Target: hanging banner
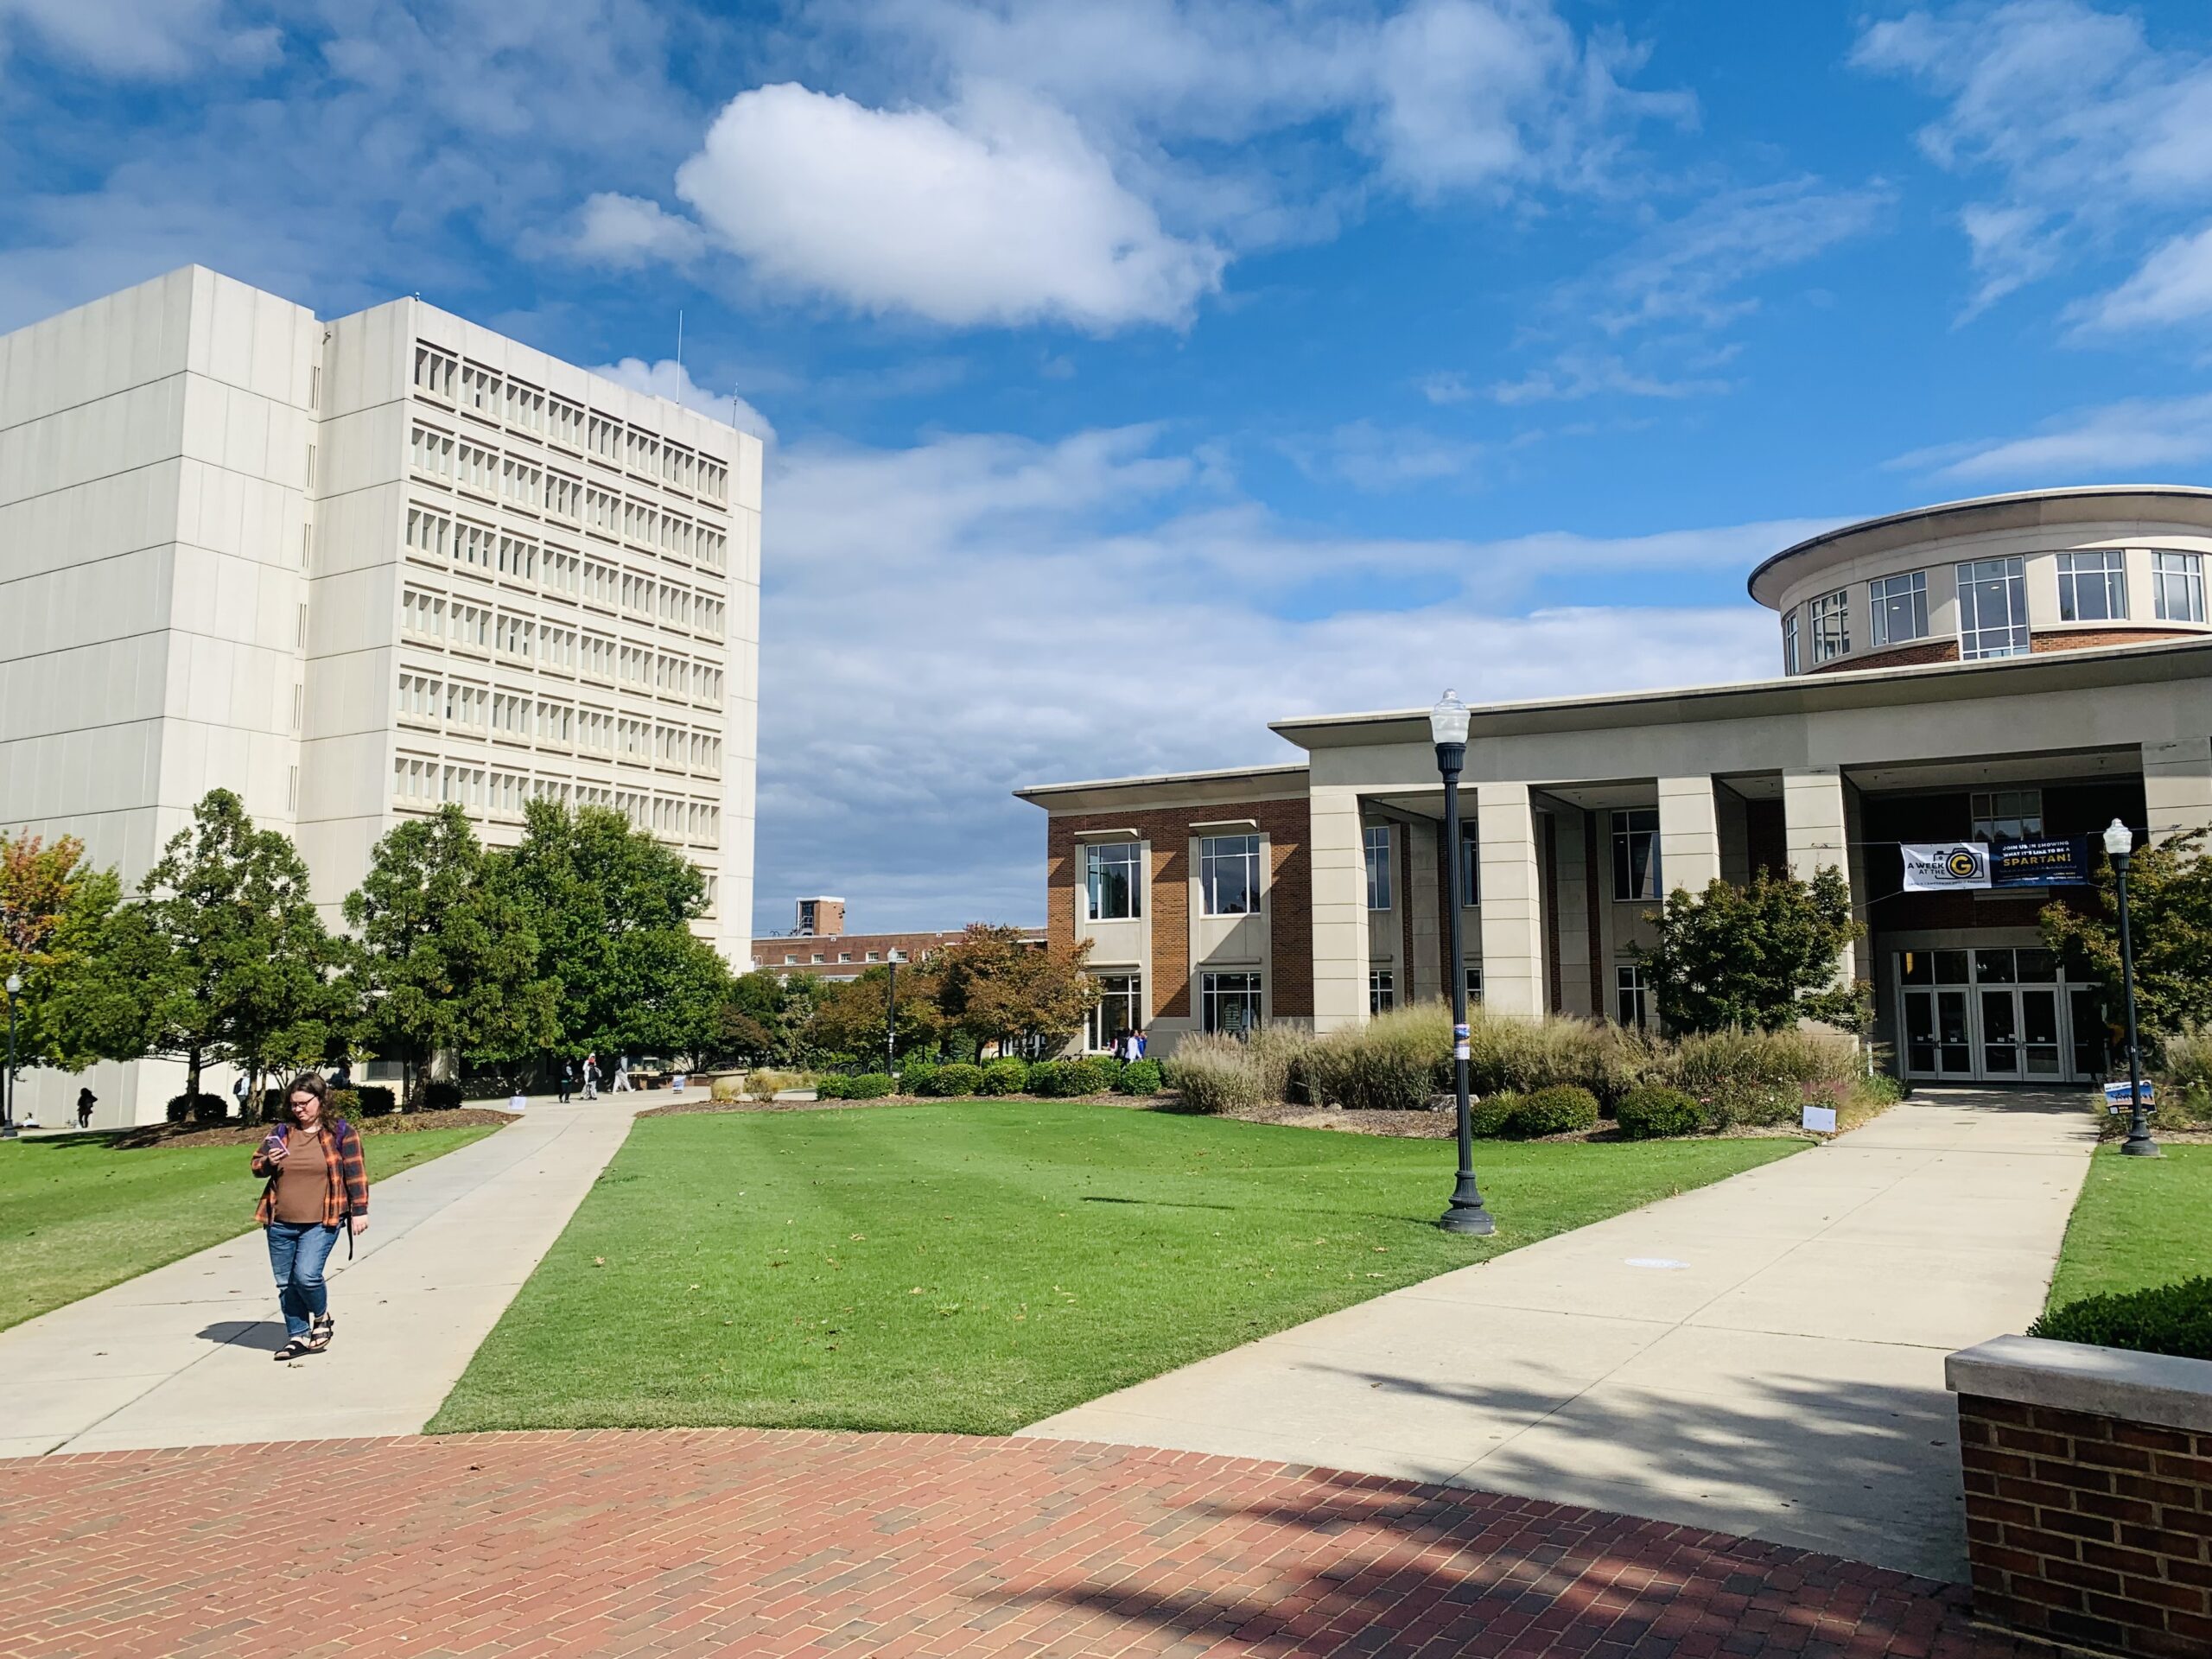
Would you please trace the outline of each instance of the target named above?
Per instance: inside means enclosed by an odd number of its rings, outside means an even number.
[[[2088,885],[2089,881],[2088,846],[2085,837],[2012,842],[1990,849],[1991,879],[1996,887]]]
[[[1910,892],[1931,892],[1987,889],[1993,886],[1989,845],[1977,842],[1937,843],[1904,843],[1901,848],[1904,861],[1904,890]]]

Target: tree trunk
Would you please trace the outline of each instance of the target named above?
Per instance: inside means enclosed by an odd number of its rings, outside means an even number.
[[[187,1096],[196,1104],[196,1099],[200,1090],[201,1065],[201,1050],[195,1045],[188,1050],[188,1067]]]

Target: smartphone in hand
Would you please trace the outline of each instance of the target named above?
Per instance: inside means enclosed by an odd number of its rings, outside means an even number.
[[[272,1130],[264,1139],[262,1148],[263,1157],[280,1160],[285,1157],[287,1149],[284,1138],[280,1133]]]

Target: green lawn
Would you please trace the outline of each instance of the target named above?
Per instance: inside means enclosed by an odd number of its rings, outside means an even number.
[[[2212,1273],[2212,1144],[2166,1145],[2160,1159],[2125,1158],[2115,1143],[2098,1149],[2069,1224],[2049,1303],[2052,1308],[2094,1294],[2138,1290]]]
[[[975,1102],[815,1113],[700,1115],[643,1119],[444,1403],[432,1429],[732,1424],[1001,1433],[1134,1382],[1380,1293],[1801,1150],[1790,1139],[1482,1147],[1478,1167],[1501,1230],[1489,1242],[1446,1236],[1433,1224],[1451,1189],[1452,1146],[1071,1103]]]
[[[251,1146],[127,1148],[118,1145],[121,1133],[95,1133],[0,1143],[0,1318],[1,1330],[249,1230],[260,1184],[248,1171]],[[492,1134],[489,1127],[371,1134],[363,1137],[372,1182]]]

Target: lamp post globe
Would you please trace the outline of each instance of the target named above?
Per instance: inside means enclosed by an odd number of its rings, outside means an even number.
[[[5,982],[7,1027],[7,1053],[4,1076],[0,1076],[0,1139],[18,1139],[14,1105],[16,1065],[16,1000],[23,985],[19,974],[10,973]]]
[[[1461,836],[1459,787],[1470,720],[1468,707],[1449,689],[1430,711],[1430,727],[1445,793],[1446,901],[1452,980],[1458,1167],[1454,1192],[1439,1224],[1444,1230],[1484,1236],[1495,1232],[1495,1221],[1486,1208],[1473,1172],[1470,1080],[1470,1050],[1460,875]]]
[[[2103,843],[2113,867],[2123,978],[2126,1050],[2130,1084],[2128,1133],[2120,1150],[2126,1155],[2156,1157],[2162,1154],[2151,1132],[2143,1092],[2128,895],[2128,873],[2133,841],[2132,831],[2116,817],[2102,834]]]

